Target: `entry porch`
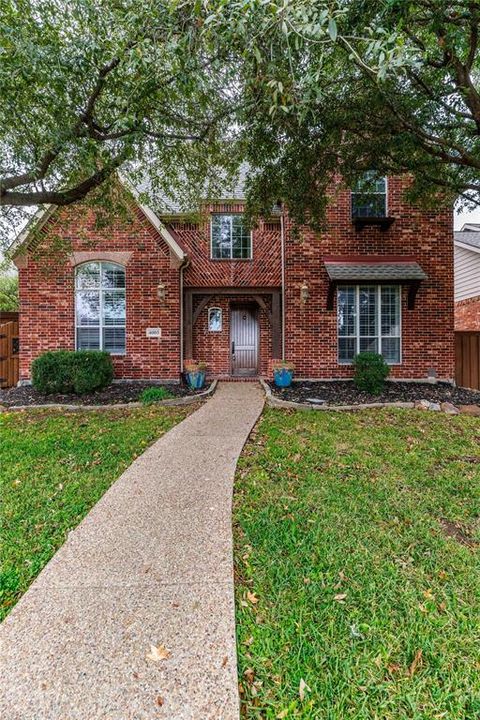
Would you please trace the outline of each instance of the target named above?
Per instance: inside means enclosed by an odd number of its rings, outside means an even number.
[[[279,359],[282,354],[281,288],[260,287],[188,287],[184,291],[184,355],[185,361],[192,359],[207,362],[207,375],[215,377],[252,377],[269,374],[272,359]]]

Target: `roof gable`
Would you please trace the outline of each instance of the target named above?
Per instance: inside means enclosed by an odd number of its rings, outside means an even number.
[[[160,235],[167,245],[174,258],[181,264],[186,260],[187,256],[176,240],[161,220],[150,208],[139,201],[139,193],[128,182],[125,177],[119,176],[119,180],[123,186],[132,196],[136,204],[150,224]],[[8,249],[9,255],[14,259],[23,253],[28,247],[34,233],[42,229],[58,208],[55,204],[40,207],[27,223],[17,236]]]

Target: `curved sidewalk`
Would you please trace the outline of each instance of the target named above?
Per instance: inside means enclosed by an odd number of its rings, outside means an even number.
[[[212,399],[161,438],[127,469],[73,532],[0,627],[0,717],[12,720],[203,720],[238,720],[238,710],[235,638],[231,518],[233,476],[239,454],[263,407],[264,395],[257,383],[221,383]],[[163,647],[171,654],[162,660]]]

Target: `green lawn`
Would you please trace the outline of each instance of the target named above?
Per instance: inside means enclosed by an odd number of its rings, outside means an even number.
[[[4,413],[0,414],[0,620],[4,617],[65,539],[69,530],[75,527],[126,467],[153,441],[185,417],[190,409],[149,407],[141,409],[64,413],[56,411],[37,411]]]
[[[239,665],[243,718],[318,718],[322,720],[432,719],[471,720],[480,719],[480,552],[474,543],[480,539],[480,421],[474,418],[408,411],[365,411],[356,413],[286,412],[266,410],[241,459],[236,480],[235,527]],[[458,540],[448,535],[448,530],[458,534]]]

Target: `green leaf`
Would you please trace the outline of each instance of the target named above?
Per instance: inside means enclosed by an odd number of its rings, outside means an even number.
[[[334,18],[330,18],[329,20],[328,27],[328,32],[330,37],[333,42],[336,42],[337,36],[337,24]]]

